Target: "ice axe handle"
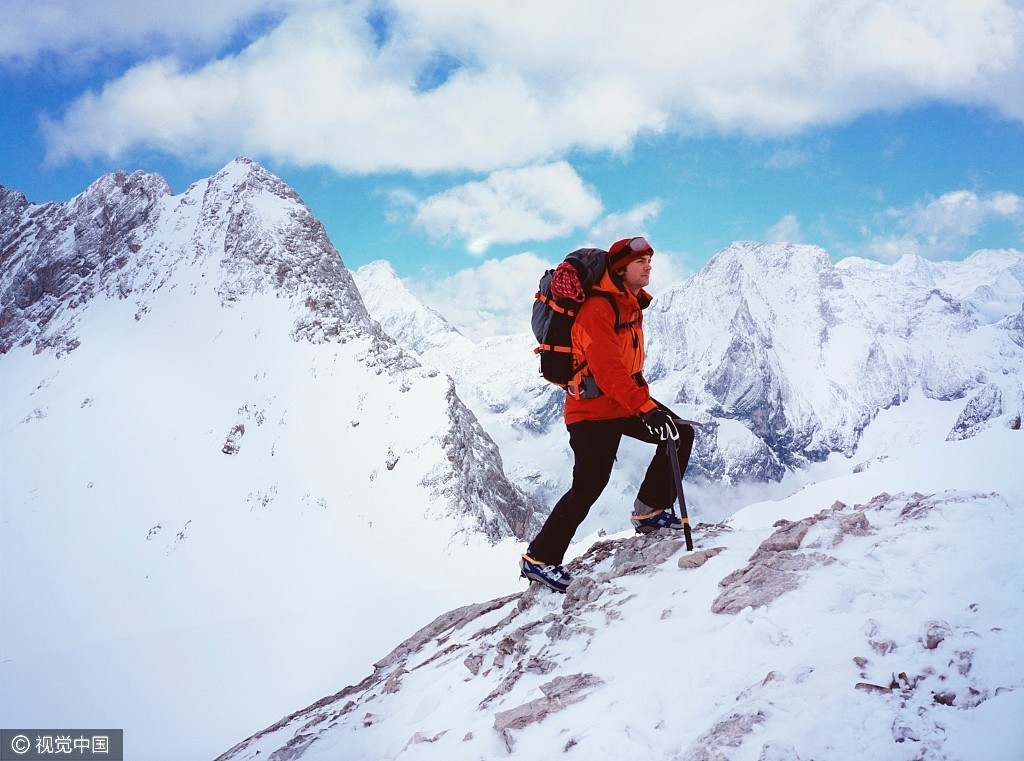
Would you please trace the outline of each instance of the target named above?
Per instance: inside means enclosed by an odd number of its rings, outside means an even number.
[[[682,477],[680,470],[678,458],[678,445],[676,441],[675,452],[672,447],[666,446],[666,452],[670,460],[671,469],[673,480],[675,486],[680,513],[679,517],[682,522],[687,551],[693,551],[693,546],[692,535],[687,512],[683,490]]]

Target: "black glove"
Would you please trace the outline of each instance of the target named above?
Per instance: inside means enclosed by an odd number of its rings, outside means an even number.
[[[677,441],[679,438],[679,433],[672,415],[659,407],[644,414],[641,419],[649,430],[662,441],[670,440]]]

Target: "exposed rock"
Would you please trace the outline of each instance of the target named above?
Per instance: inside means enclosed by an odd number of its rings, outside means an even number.
[[[729,761],[730,755],[726,753],[725,749],[738,747],[757,725],[764,723],[766,717],[762,711],[750,714],[735,713],[720,721],[696,740],[681,758],[685,761]]]
[[[712,604],[711,610],[716,613],[736,614],[748,607],[756,608],[768,604],[787,592],[794,590],[800,585],[800,573],[817,566],[834,562],[831,557],[818,553],[802,554],[784,553],[762,556],[747,567],[724,578],[721,583],[724,588]]]
[[[411,747],[411,746],[423,743],[433,743],[437,741],[447,733],[446,729],[434,735],[430,736],[422,732],[416,731],[403,748],[403,752]]]
[[[711,558],[716,556],[724,551],[725,547],[712,547],[707,549],[694,551],[683,555],[679,560],[677,564],[678,568],[683,569],[694,569],[702,566]]]
[[[923,647],[929,650],[934,650],[946,639],[952,635],[952,630],[949,624],[944,621],[929,621],[921,627],[920,640]]]
[[[545,697],[537,698],[519,706],[495,714],[494,727],[499,734],[507,750],[511,753],[515,745],[511,731],[525,728],[531,724],[542,721],[549,715],[584,699],[591,690],[604,684],[603,680],[591,674],[574,674],[558,677],[540,687]]]
[[[831,556],[818,552],[798,552],[813,526],[818,536],[808,548],[835,548],[847,536],[868,534],[872,530],[866,513],[870,508],[889,503],[889,495],[880,495],[868,505],[850,508],[839,502],[813,516],[795,522],[783,520],[776,523],[776,531],[761,543],[750,558],[747,566],[731,573],[721,580],[722,591],[711,606],[712,612],[735,614],[747,607],[756,608],[770,603],[782,595],[797,588],[804,572],[811,568],[836,562]]]
[[[963,440],[972,437],[982,430],[993,420],[1001,416],[1004,412],[1002,392],[1000,388],[992,384],[985,385],[973,396],[964,409],[946,438],[947,441]]]
[[[240,441],[245,432],[245,427],[243,423],[238,423],[230,429],[221,451],[225,454],[232,455],[237,454],[240,449]]]

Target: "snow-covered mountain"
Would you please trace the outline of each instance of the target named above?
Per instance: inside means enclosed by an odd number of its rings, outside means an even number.
[[[464,336],[439,313],[421,302],[405,287],[388,261],[379,260],[358,268],[353,275],[368,311],[376,318],[389,336],[401,336],[401,345],[419,356],[433,349],[453,347],[458,351],[468,354],[472,352],[472,342]]]
[[[369,317],[350,274],[320,225],[291,189],[251,160],[239,159],[177,196],[157,175],[109,174],[66,203],[32,204],[16,191],[0,188],[0,432],[2,436],[0,606],[3,612],[0,710],[6,726],[48,726],[67,715],[75,726],[114,726],[146,741],[141,752],[150,759],[208,756],[247,730],[258,714],[269,718],[370,657],[392,634],[388,620],[435,615],[464,597],[492,591],[495,572],[461,573],[459,568],[479,567],[493,544],[534,533],[542,506],[504,477],[499,451],[444,374],[420,365]],[[311,678],[312,661],[277,660],[251,632],[273,628],[306,639],[310,619],[336,641]],[[170,689],[147,701],[155,683],[195,669],[189,651],[206,648],[210,632],[233,632],[252,647],[227,648],[216,669],[192,676],[204,699]],[[253,697],[244,714],[196,731],[173,756],[160,755],[154,745],[170,728],[166,715],[202,725],[201,713],[232,714],[242,693]],[[366,603],[373,598],[391,602],[400,614]]]
[[[881,410],[906,401],[912,389],[920,388],[927,397],[947,401],[997,392],[1006,403],[987,422],[1017,426],[1024,407],[1024,359],[1019,336],[1007,326],[1020,314],[1024,291],[1024,256],[1017,252],[982,252],[963,262],[936,265],[911,257],[889,266],[858,259],[835,263],[818,247],[738,243],[719,253],[690,281],[661,293],[649,313],[651,385],[671,403],[707,411],[713,420],[698,441],[697,467],[713,478],[781,478],[785,472],[838,452],[852,458],[864,429]],[[980,313],[970,302],[991,283],[1001,283],[1003,299],[1014,306],[995,323],[991,299]]]
[[[364,679],[289,715],[229,749],[217,761],[372,759],[614,758],[629,761],[794,761],[864,759],[883,761],[1016,761],[1024,756],[1024,681],[1022,556],[1024,489],[1018,475],[1024,432],[992,426],[971,439],[946,442],[938,434],[955,416],[949,406],[917,393],[907,403],[880,413],[871,446],[911,433],[920,439],[857,473],[817,483],[781,501],[750,505],[722,524],[696,526],[696,551],[687,553],[680,537],[615,535],[593,544],[568,565],[576,577],[564,597],[535,586],[524,592],[466,604],[438,617],[377,661]]]

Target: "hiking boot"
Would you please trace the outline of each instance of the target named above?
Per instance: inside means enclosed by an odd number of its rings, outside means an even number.
[[[680,518],[673,513],[663,509],[640,515],[634,513],[631,517],[631,522],[637,533],[647,534],[662,529],[682,529],[684,525]]]
[[[531,581],[536,581],[557,592],[564,593],[572,579],[562,565],[555,565],[545,564],[535,559],[527,553],[522,556],[520,564],[521,576]]]

